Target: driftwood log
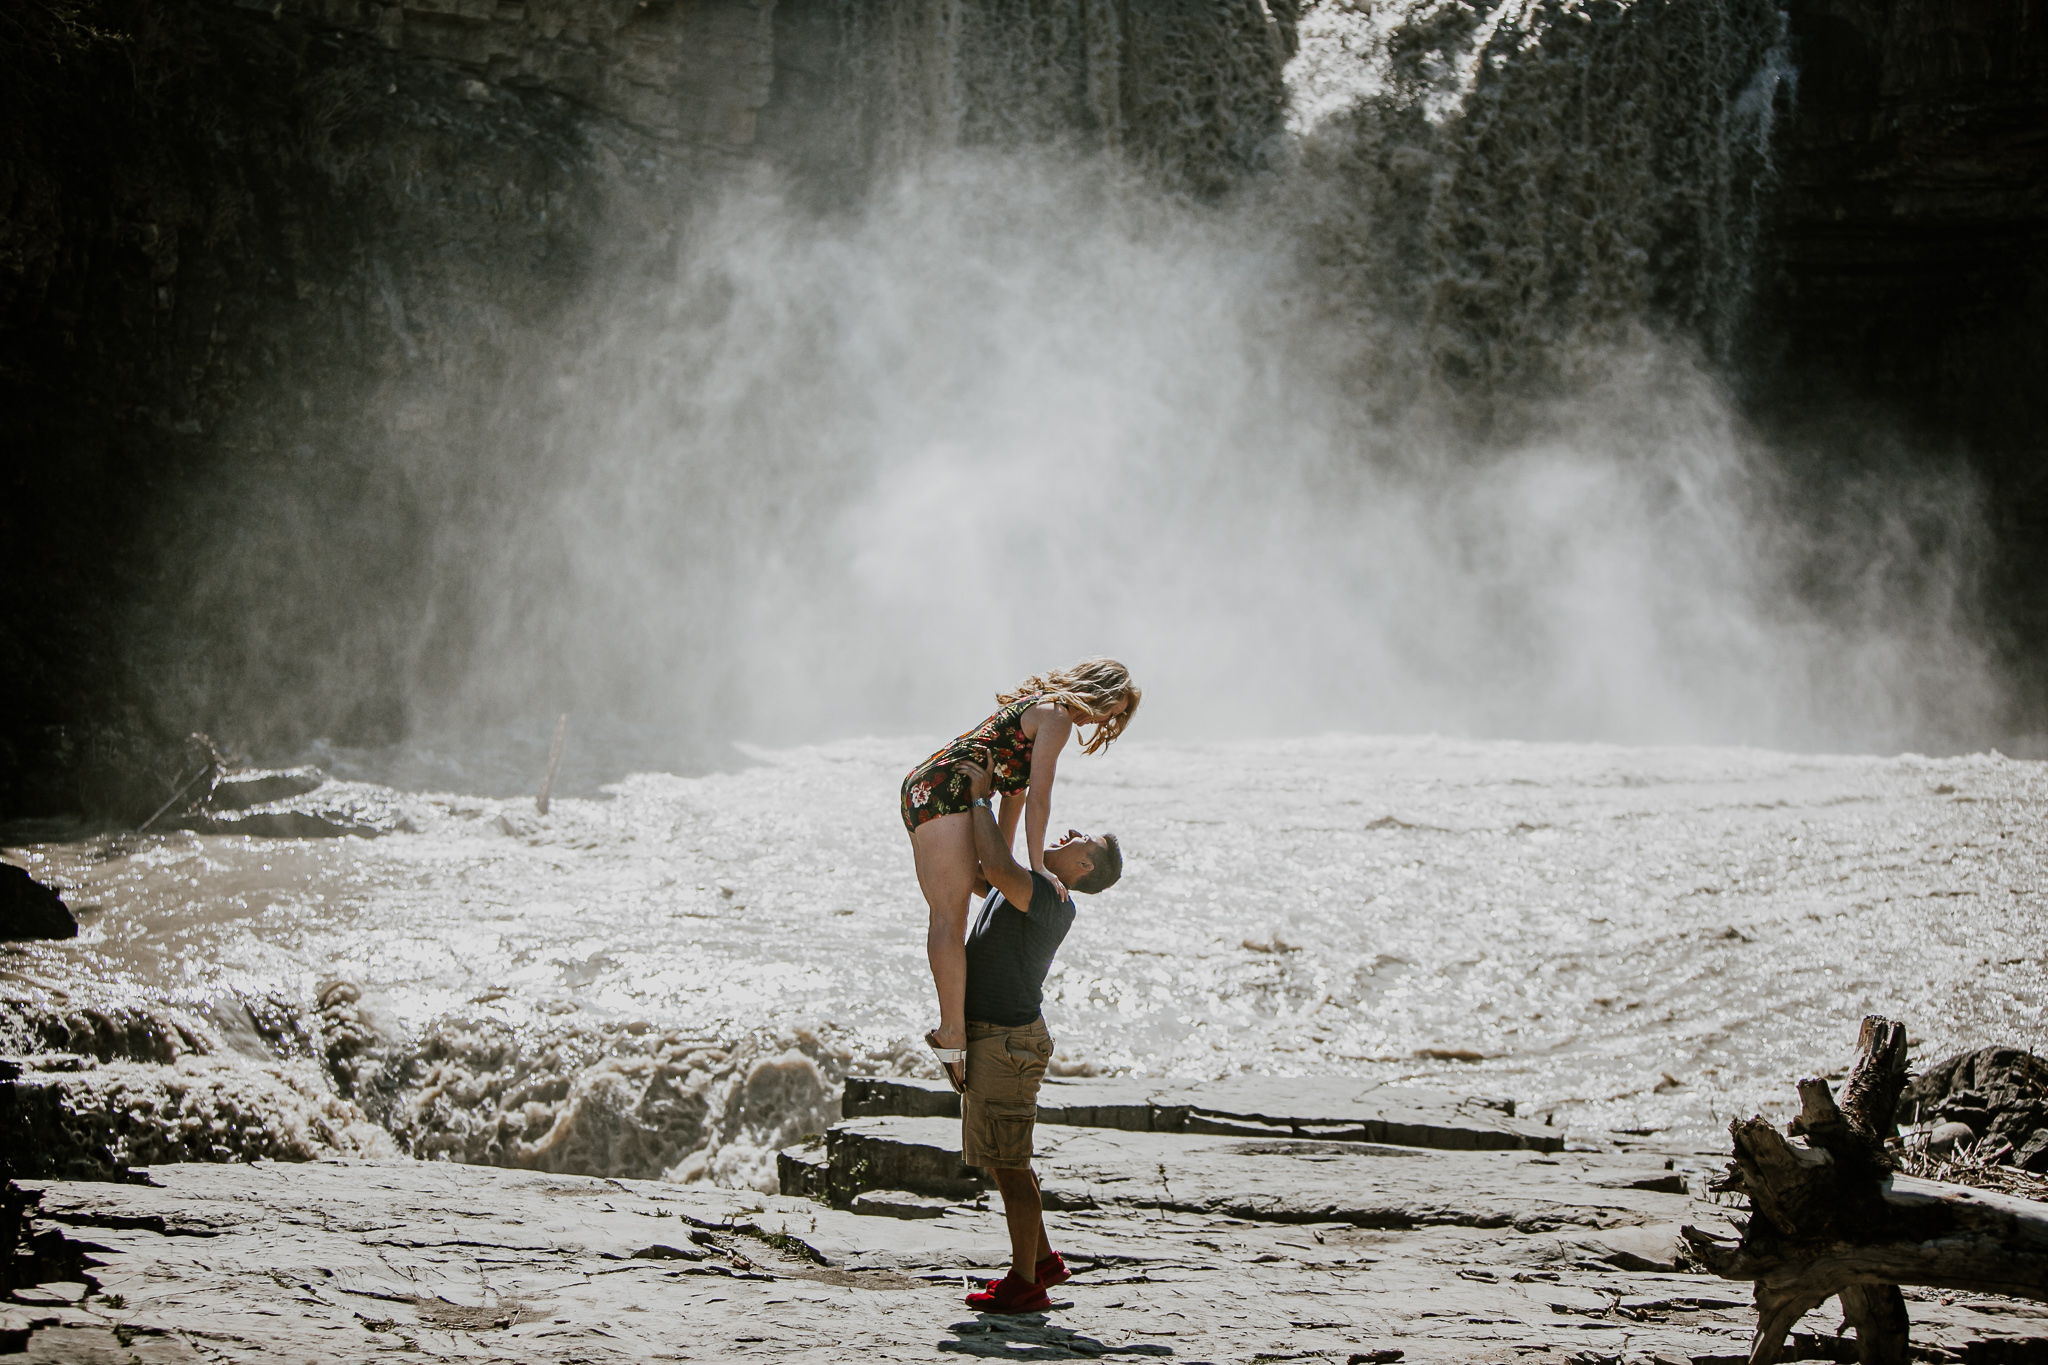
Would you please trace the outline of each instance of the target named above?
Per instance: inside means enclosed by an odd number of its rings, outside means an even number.
[[[1802,1110],[1783,1134],[1761,1117],[1730,1123],[1736,1160],[1716,1189],[1746,1194],[1752,1212],[1739,1243],[1733,1246],[1688,1226],[1682,1231],[1696,1258],[1721,1277],[1753,1281],[1759,1317],[1748,1365],[1773,1365],[1796,1321],[1831,1297],[1839,1297],[1846,1325],[1856,1328],[1859,1365],[1908,1365],[1910,1327],[1899,1285],[1908,1284],[2048,1300],[2048,1205],[1990,1192],[1899,1175],[1886,1149],[1907,1075],[1905,1026],[1873,1015],[1863,1020],[1859,1054],[1838,1105],[1825,1079],[1798,1081]]]

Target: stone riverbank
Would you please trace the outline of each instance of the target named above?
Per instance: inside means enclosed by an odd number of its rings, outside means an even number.
[[[1738,1365],[1752,1324],[1748,1288],[1690,1271],[1675,1232],[1684,1222],[1729,1235],[1742,1208],[1703,1192],[1717,1155],[1644,1146],[1599,1152],[1564,1151],[1534,1126],[1486,1103],[1436,1096],[1406,1114],[1382,1095],[1379,1120],[1404,1123],[1405,1143],[1343,1136],[1374,1099],[1325,1084],[1250,1082],[1209,1095],[1112,1081],[1048,1087],[1048,1110],[1066,1117],[1039,1130],[1050,1231],[1076,1272],[1049,1313],[1009,1317],[971,1314],[959,1298],[1007,1259],[1000,1205],[958,1167],[957,1124],[928,1112],[951,1098],[922,1086],[854,1087],[846,1108],[863,1111],[784,1159],[785,1188],[812,1182],[820,1198],[396,1160],[167,1164],[123,1182],[17,1181],[8,1215],[20,1235],[0,1350],[63,1361],[360,1361],[397,1353],[432,1359],[533,1361],[1157,1358],[1184,1361],[1554,1362],[1558,1365]],[[2048,1308],[2005,1300],[1908,1293],[1917,1356],[1958,1365],[2002,1365],[2048,1354]],[[1852,1360],[1856,1351],[1824,1309],[1800,1325],[1798,1358]]]

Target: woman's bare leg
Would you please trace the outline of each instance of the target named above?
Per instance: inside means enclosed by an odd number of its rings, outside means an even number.
[[[966,1046],[964,1007],[966,968],[964,945],[967,913],[979,867],[968,813],[939,815],[919,826],[911,835],[917,876],[929,908],[927,949],[940,1009],[939,1045],[950,1048]]]

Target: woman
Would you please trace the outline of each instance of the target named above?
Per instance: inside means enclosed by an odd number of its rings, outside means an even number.
[[[1013,842],[1020,813],[1024,821],[1030,867],[1043,876],[1051,796],[1059,754],[1076,727],[1094,727],[1081,752],[1097,753],[1123,734],[1143,695],[1121,663],[1096,657],[1062,670],[1028,678],[1014,690],[997,696],[1001,708],[984,722],[937,751],[905,776],[900,810],[911,837],[918,880],[930,910],[927,950],[940,1005],[940,1026],[926,1035],[956,1091],[964,1079],[966,957],[964,941],[969,903],[980,881],[970,818],[972,800],[961,760],[974,760],[988,767],[1002,796],[997,823],[1006,845]]]

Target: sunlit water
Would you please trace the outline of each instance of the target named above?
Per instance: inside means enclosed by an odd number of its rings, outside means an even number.
[[[1743,749],[1613,747],[1336,736],[1283,742],[1176,745],[1132,741],[1061,769],[1055,825],[1117,831],[1127,854],[1123,883],[1087,899],[1047,986],[1060,1070],[1206,1078],[1230,1072],[1340,1073],[1511,1096],[1579,1139],[1638,1129],[1708,1144],[1731,1115],[1783,1106],[1795,1076],[1840,1068],[1866,1011],[1905,1018],[1925,1059],[1994,1042],[2043,1046],[2048,765],[1987,755],[1947,759],[1803,756]],[[643,773],[538,817],[530,799],[399,794],[411,830],[376,839],[272,840],[180,834],[9,849],[84,910],[77,942],[6,948],[8,1008],[18,1026],[68,1002],[154,999],[211,1027],[222,1051],[261,1052],[237,1001],[268,995],[307,1002],[328,978],[358,983],[396,1054],[417,1054],[390,1121],[414,1150],[483,1159],[446,1134],[475,1128],[462,1107],[527,1114],[522,1131],[538,1144],[610,1053],[664,1038],[665,1055],[755,1036],[828,1085],[849,1071],[929,1068],[913,1041],[935,1018],[923,946],[925,916],[895,804],[899,775],[930,746],[922,740],[864,740],[750,756],[737,771],[692,778]],[[756,1112],[746,1133],[708,1119],[685,1177],[762,1182],[779,1127]],[[798,1083],[784,1127],[801,1130],[831,1115],[816,1078]],[[460,1055],[467,1079],[443,1085],[427,1064]],[[633,1164],[610,1148],[555,1164]]]

